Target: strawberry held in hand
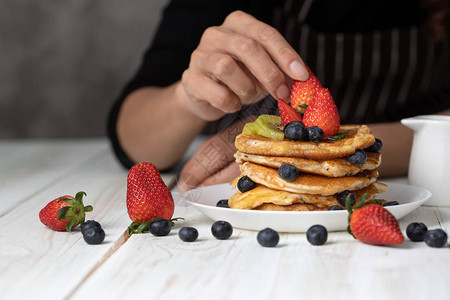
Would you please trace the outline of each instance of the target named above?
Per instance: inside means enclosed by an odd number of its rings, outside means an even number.
[[[316,126],[322,129],[324,133],[324,137],[329,137],[337,134],[339,130],[340,124],[340,120],[338,110],[330,93],[328,89],[324,88],[318,88],[312,101],[308,107],[307,107],[303,117],[303,122],[306,127]]]
[[[143,162],[132,167],[128,174],[127,187],[127,208],[129,216],[132,221],[141,223],[148,222],[153,218],[161,218],[170,220],[174,211],[174,204],[172,194],[163,181],[157,168],[152,164],[148,162]]]
[[[290,105],[294,110],[304,113],[306,108],[312,100],[317,90],[322,87],[319,81],[309,68],[307,68],[309,74],[309,78],[305,81],[294,81],[294,82],[291,88]]]
[[[278,107],[282,123],[283,127],[284,126],[289,123],[295,121],[302,121],[302,116],[296,111],[288,104],[282,99],[278,99]]]
[[[52,229],[58,231],[70,231],[79,224],[83,224],[85,219],[85,212],[89,212],[93,210],[92,205],[84,206],[82,199],[86,192],[78,192],[74,197],[66,195],[58,198],[50,202],[40,211],[39,216],[40,219],[43,224]]]
[[[363,205],[364,200],[361,198],[361,202],[349,216],[349,232],[357,239],[364,243],[374,245],[393,245],[402,244],[404,241],[404,237],[399,228],[398,222],[394,216],[385,208],[382,205],[376,204]]]

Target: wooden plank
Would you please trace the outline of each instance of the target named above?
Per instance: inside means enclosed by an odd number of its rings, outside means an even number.
[[[280,299],[413,299],[427,299],[432,285],[433,299],[448,299],[450,292],[446,275],[450,260],[449,248],[433,249],[424,244],[407,241],[402,246],[386,247],[365,245],[355,240],[346,232],[330,232],[328,242],[322,246],[312,246],[307,242],[305,234],[282,234],[279,246],[275,248],[263,248],[256,241],[256,232],[236,229],[231,239],[224,241],[216,240],[210,233],[211,221],[191,207],[184,207],[179,203],[174,216],[184,216],[187,221],[177,224],[168,237],[155,237],[149,234],[134,235],[89,278],[73,295],[70,299],[84,299],[92,295],[101,295],[101,299],[145,298],[182,299]],[[438,224],[434,208],[421,208],[401,220],[401,227],[404,231],[411,221],[424,221],[432,227]],[[199,240],[193,243],[183,243],[176,234],[181,226],[195,226],[200,232]]]
[[[60,299],[65,297],[80,284],[105,260],[124,242],[123,234],[130,222],[126,210],[125,200],[126,194],[126,177],[127,173],[116,161],[109,149],[104,149],[68,172],[62,174],[60,179],[56,179],[45,188],[38,190],[32,189],[24,195],[32,194],[27,201],[21,203],[0,218],[0,227],[2,231],[0,235],[0,287],[3,299],[45,298]],[[40,223],[38,216],[39,211],[49,201],[63,194],[73,194],[81,190],[86,192],[85,204],[90,204],[94,206],[94,211],[88,214],[87,219],[95,219],[101,223],[106,233],[105,242],[99,245],[89,245],[85,243],[78,228],[70,233],[52,231]],[[89,148],[89,145],[82,145],[78,150],[85,151],[85,147]],[[173,176],[166,174],[165,181],[170,180]]]
[[[0,216],[4,214],[42,189],[47,187],[57,180],[63,177],[76,167],[82,162],[107,149],[108,145],[106,139],[97,139],[93,140],[32,140],[2,141],[0,144],[0,182]]]

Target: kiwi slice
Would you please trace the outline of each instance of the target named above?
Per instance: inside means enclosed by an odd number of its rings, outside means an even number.
[[[284,140],[284,134],[282,130],[282,126],[281,117],[274,115],[260,115],[255,121],[253,127],[258,135],[278,140]]]
[[[246,123],[242,131],[243,134],[256,135],[257,135],[257,133],[255,129],[254,122],[249,122],[251,123]]]

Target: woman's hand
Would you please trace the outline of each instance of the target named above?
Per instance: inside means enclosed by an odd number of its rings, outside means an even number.
[[[216,134],[204,142],[186,164],[181,172],[178,182],[178,191],[182,193],[197,187],[229,182],[235,178],[240,174],[239,166],[235,161],[234,154],[236,150],[234,143],[236,135],[241,133],[245,123],[256,120],[256,116],[251,116],[233,124],[225,130]]]
[[[261,99],[268,93],[277,98],[287,99],[289,95],[289,83],[290,79],[303,80],[308,79],[308,73],[301,58],[277,30],[268,25],[241,11],[237,11],[230,14],[221,26],[211,27],[205,31],[197,48],[192,54],[189,67],[183,74],[181,83],[184,89],[191,112],[203,119],[210,121],[218,119],[226,114],[240,110],[242,105],[251,104]]]

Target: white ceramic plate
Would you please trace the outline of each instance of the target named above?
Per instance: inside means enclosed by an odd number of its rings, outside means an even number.
[[[292,212],[278,211],[263,211],[232,209],[216,207],[216,203],[222,199],[227,199],[236,192],[227,184],[221,184],[192,190],[183,195],[184,200],[195,207],[206,216],[214,220],[224,220],[230,222],[234,227],[243,229],[256,230],[261,230],[267,227],[272,228],[280,232],[306,232],[309,227],[316,224],[320,224],[326,227],[328,231],[335,231],[346,230],[348,222],[348,215],[347,211],[319,211],[315,212],[303,211]],[[386,183],[389,187],[388,191],[379,195],[377,198],[389,201],[397,201],[401,204],[395,206],[385,207],[398,219],[400,219],[421,205],[430,198],[431,194],[428,190],[420,187],[393,183]]]

